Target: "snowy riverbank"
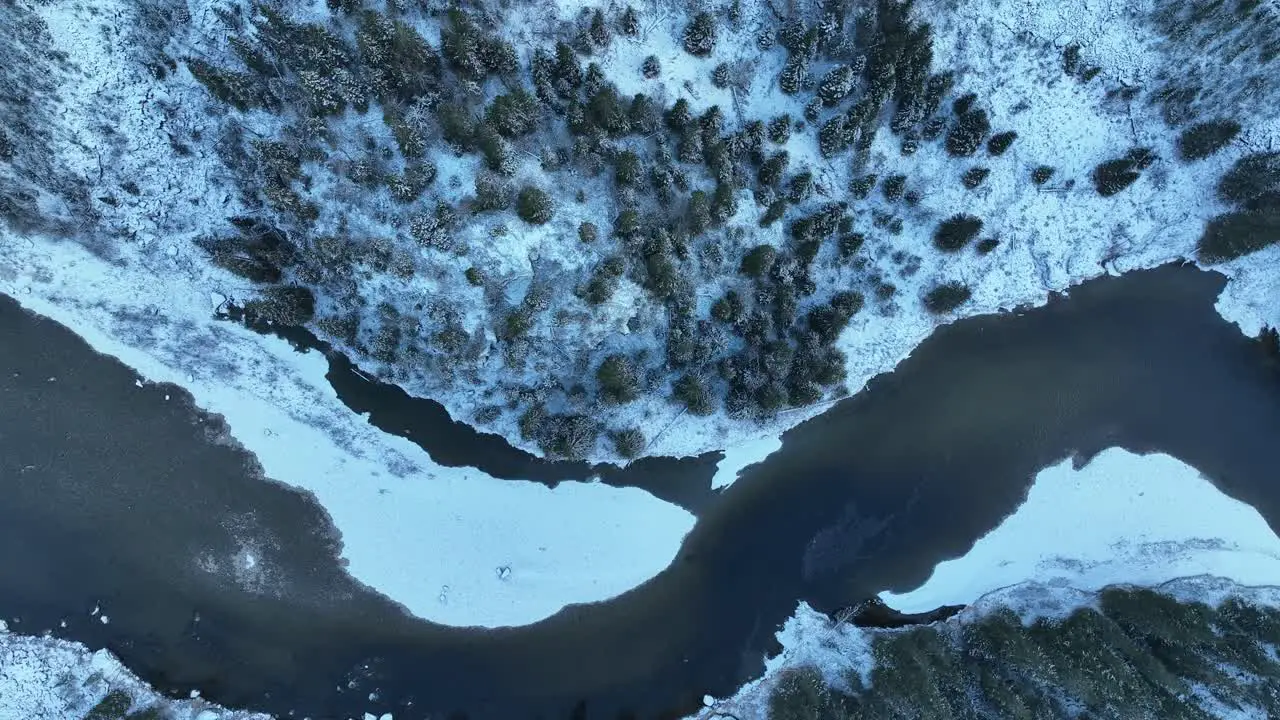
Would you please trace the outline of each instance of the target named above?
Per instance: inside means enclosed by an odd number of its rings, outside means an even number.
[[[66,720],[83,717],[102,702],[110,705],[122,713],[127,710],[138,714],[153,708],[172,720],[268,720],[266,715],[225,709],[194,696],[188,700],[175,701],[160,695],[134,675],[107,651],[91,652],[81,644],[45,637],[34,637],[11,634],[0,621],[0,717],[27,720]],[[152,716],[139,715],[137,720],[144,720]]]
[[[327,510],[341,536],[347,569],[355,578],[390,597],[421,618],[449,625],[501,626],[535,623],[569,604],[604,600],[634,587],[666,568],[695,520],[692,515],[641,490],[613,488],[599,483],[565,483],[552,490],[536,483],[497,480],[475,470],[438,467],[410,441],[377,431],[340,403],[324,377],[327,366],[322,356],[294,353],[284,341],[211,319],[219,299],[184,272],[158,279],[139,262],[126,270],[93,256],[76,244],[21,239],[0,233],[0,289],[29,309],[69,326],[98,351],[116,357],[137,370],[140,382],[172,382],[191,392],[200,407],[225,417],[233,437],[256,455],[267,477],[311,493]],[[202,566],[236,568],[236,559],[191,558]]]
[[[1117,585],[1155,588],[1182,601],[1217,605],[1232,596],[1255,603],[1280,608],[1280,540],[1256,510],[1221,493],[1193,468],[1163,454],[1142,456],[1111,448],[1077,471],[1067,459],[1038,473],[1024,503],[961,558],[940,563],[925,585],[905,593],[881,593],[881,600],[903,612],[924,612],[945,604],[966,604],[967,608],[947,623],[963,623],[1001,609],[1012,609],[1027,623],[1041,617],[1062,618],[1081,607],[1095,606],[1100,589]],[[784,650],[766,661],[766,674],[730,698],[713,702],[700,718],[716,717],[713,712],[728,712],[743,720],[766,720],[768,699],[775,683],[785,670],[815,665],[829,682],[839,685],[851,669],[867,675],[872,667],[871,644],[875,631],[838,623],[802,603],[777,636]]]

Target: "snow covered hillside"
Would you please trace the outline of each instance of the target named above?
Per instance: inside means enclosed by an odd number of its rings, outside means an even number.
[[[1193,469],[1165,455],[1140,456],[1111,448],[1077,471],[1068,460],[1040,472],[1021,506],[962,557],[940,563],[924,585],[907,593],[881,593],[886,604],[905,612],[925,612],[945,604],[968,605],[957,617],[935,625],[902,630],[866,630],[835,621],[803,604],[778,635],[783,651],[767,661],[767,674],[731,698],[710,703],[705,719],[727,712],[741,719],[827,717],[794,713],[829,703],[856,718],[898,716],[893,703],[908,699],[914,715],[959,701],[982,717],[1060,717],[1071,707],[1104,717],[1181,717],[1258,718],[1274,716],[1280,670],[1275,660],[1280,641],[1280,539],[1254,509],[1223,495]],[[1017,710],[1000,688],[1014,688],[1031,707]]]
[[[374,372],[443,402],[455,416],[545,454],[597,459],[690,454],[775,435],[892,367],[941,321],[1031,303],[1089,277],[1186,258],[1212,264],[1235,278],[1223,297],[1222,312],[1251,334],[1280,321],[1275,273],[1280,157],[1274,154],[1278,23],[1275,3],[1122,4],[993,2],[801,2],[786,12],[763,0],[701,5],[662,1],[641,7],[530,0],[499,9],[482,4],[243,3],[236,0],[108,1],[6,6],[15,41],[4,50],[9,86],[23,88],[24,105],[4,104],[0,208],[15,235],[73,235],[128,273],[182,274],[203,298],[213,291],[281,322],[308,323]]]

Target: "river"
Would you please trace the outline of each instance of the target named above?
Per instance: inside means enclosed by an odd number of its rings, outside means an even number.
[[[694,710],[702,694],[725,695],[761,670],[775,630],[801,599],[828,610],[889,589],[905,590],[924,580],[938,561],[961,554],[1018,505],[1036,471],[1070,454],[1083,458],[1111,446],[1168,453],[1202,470],[1225,492],[1257,508],[1275,529],[1280,518],[1280,488],[1274,484],[1274,441],[1280,434],[1280,375],[1258,346],[1216,315],[1213,304],[1225,278],[1188,267],[1163,268],[1089,282],[1039,309],[964,320],[939,330],[893,372],[783,436],[783,448],[701,508],[699,520],[672,566],[643,586],[603,604],[571,607],[534,627],[497,630],[452,629],[415,620],[346,577],[335,560],[336,542],[324,512],[308,496],[261,478],[254,461],[176,386],[134,387],[132,371],[94,352],[67,329],[24,312],[5,297],[0,305],[0,616],[20,618],[13,631],[54,633],[112,651],[145,680],[178,694],[196,686],[217,703],[278,713],[330,717],[394,711],[397,720],[433,715],[462,718],[666,718]],[[254,567],[233,572],[218,558],[249,555]],[[88,613],[100,604],[110,624]]]

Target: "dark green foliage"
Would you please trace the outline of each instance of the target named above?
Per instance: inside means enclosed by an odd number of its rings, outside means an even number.
[[[808,64],[805,58],[793,55],[785,63],[779,75],[779,85],[784,94],[793,95],[799,92],[808,74],[807,70]]]
[[[120,690],[112,690],[85,715],[84,720],[122,720],[132,704],[132,698],[127,692]]]
[[[962,178],[962,184],[968,189],[974,189],[980,186],[986,180],[990,173],[990,169],[985,167],[973,167],[965,172]]]
[[[977,99],[976,93],[969,92],[958,97],[953,101],[952,108],[953,112],[957,117],[965,115],[972,109]]]
[[[941,222],[935,230],[933,238],[934,244],[937,248],[946,252],[955,252],[961,250],[971,242],[981,230],[983,223],[981,219],[967,214],[956,214]]]
[[[785,213],[788,204],[784,198],[780,198],[775,200],[768,206],[759,223],[761,227],[768,227],[782,218]]]
[[[306,324],[315,316],[315,296],[308,288],[297,286],[276,286],[265,289],[261,296],[246,303],[245,310],[261,319],[286,326],[300,326]]]
[[[711,198],[704,190],[695,190],[690,196],[686,216],[686,225],[691,236],[696,237],[706,231],[712,225]]]
[[[1095,188],[1099,195],[1106,197],[1114,196],[1131,185],[1139,179],[1138,161],[1130,156],[1107,161],[1097,166],[1091,175]]]
[[[537,431],[537,441],[541,449],[549,456],[571,459],[581,459],[593,450],[600,431],[598,424],[584,415],[576,414],[554,415],[545,415]]]
[[[711,308],[711,316],[718,321],[728,324],[736,323],[744,314],[744,304],[741,296],[735,290],[728,290],[725,295],[714,303]]]
[[[850,194],[856,199],[865,199],[874,187],[878,178],[877,174],[873,173],[869,173],[858,177],[851,181]]]
[[[661,64],[658,58],[654,55],[650,55],[645,58],[641,66],[641,74],[647,79],[654,79],[658,77],[661,71]]]
[[[541,225],[550,221],[553,214],[553,205],[550,196],[543,190],[530,186],[526,186],[520,190],[517,199],[517,215],[526,222],[533,225]]]
[[[387,184],[393,198],[402,203],[410,203],[419,198],[422,194],[435,180],[437,173],[436,167],[430,163],[422,162],[409,162],[400,176],[389,179]]]
[[[971,290],[962,283],[953,281],[935,287],[926,293],[923,299],[926,308],[930,313],[939,314],[950,312],[969,300],[972,295]]]
[[[610,300],[616,290],[625,270],[625,264],[620,258],[612,257],[603,261],[593,272],[590,279],[582,292],[583,299],[589,304],[594,306],[602,304]]]
[[[826,74],[818,85],[817,94],[823,105],[830,107],[840,104],[852,91],[856,78],[854,70],[850,65],[840,65]]]
[[[848,233],[841,236],[838,243],[838,248],[840,256],[844,258],[849,258],[853,256],[862,248],[865,243],[865,237],[862,233]]]
[[[789,153],[785,150],[781,150],[769,157],[761,166],[757,174],[757,180],[761,185],[776,186],[781,180],[789,163]]]
[[[597,369],[596,376],[600,386],[600,398],[608,404],[621,404],[631,402],[637,398],[640,390],[639,375],[633,362],[622,354],[614,354],[606,357]]]
[[[809,198],[813,192],[813,178],[811,173],[807,172],[803,172],[792,177],[789,186],[788,197],[789,202],[793,204],[800,204]]]
[[[882,193],[885,199],[891,202],[895,202],[901,198],[905,189],[906,176],[899,174],[886,177],[882,183],[881,188]]]
[[[612,433],[611,437],[614,447],[614,451],[621,457],[629,460],[638,457],[644,450],[647,441],[642,431],[636,428],[630,428]]]
[[[518,70],[518,60],[513,48],[496,36],[480,31],[462,9],[453,9],[448,12],[449,23],[441,29],[442,53],[456,72],[466,79],[481,80],[490,74],[508,75]]]
[[[821,344],[833,344],[851,320],[864,305],[864,297],[856,292],[844,291],[835,294],[828,305],[820,305],[810,310],[806,320],[809,330],[815,334]]]
[[[614,225],[614,234],[625,239],[633,236],[639,232],[641,228],[641,218],[639,212],[633,208],[627,208],[622,211],[616,219]]]
[[[597,8],[593,13],[591,21],[588,30],[588,36],[592,44],[597,49],[603,49],[607,47],[611,40],[611,34],[609,30],[602,11]]]
[[[251,281],[261,283],[275,283],[281,280],[283,270],[292,266],[298,259],[297,247],[280,231],[251,219],[239,218],[232,221],[240,230],[240,234],[229,238],[198,241],[199,245],[208,253],[213,263]]]
[[[1218,152],[1228,145],[1241,131],[1241,125],[1233,120],[1214,120],[1195,124],[1183,130],[1177,141],[1178,156],[1185,161],[1194,161],[1206,158]]]
[[[465,269],[464,276],[469,284],[476,287],[483,287],[485,280],[485,278],[481,270],[474,266],[472,266]]]
[[[716,27],[714,17],[709,13],[704,11],[696,14],[684,31],[682,41],[684,49],[693,56],[704,57],[710,54],[714,48],[716,37]]]
[[[537,128],[540,122],[539,105],[536,98],[522,89],[517,89],[509,93],[497,95],[486,112],[486,121],[498,134],[506,138],[516,138],[527,134]]]
[[[219,68],[196,58],[187,58],[185,62],[193,76],[218,100],[230,105],[243,112],[259,107],[272,110],[277,109],[279,102],[258,79],[255,75]]]
[[[1032,170],[1031,177],[1032,181],[1036,186],[1043,185],[1051,179],[1055,171],[1053,167],[1045,165],[1041,165]]]
[[[773,118],[769,121],[767,130],[769,141],[779,144],[784,144],[790,139],[792,122],[789,115],[784,114]]]
[[[987,143],[988,153],[993,156],[1000,156],[1004,154],[1016,139],[1017,135],[1016,131],[1005,131],[991,136]]]
[[[514,171],[509,148],[505,140],[488,123],[480,123],[475,126],[473,137],[475,144],[479,149],[489,170],[510,176]]]
[[[780,674],[769,698],[769,720],[843,720],[846,716],[840,707],[839,701],[816,668],[803,667],[784,671]]]
[[[579,225],[579,241],[586,243],[593,243],[598,237],[598,230],[596,225],[590,222],[584,222]]]
[[[632,6],[628,5],[624,11],[619,23],[620,29],[623,34],[632,37],[638,35],[639,24],[638,15]]]
[[[375,93],[386,101],[407,104],[437,89],[442,71],[441,59],[416,30],[402,21],[390,19],[374,11],[366,10],[360,14],[360,23],[355,34],[360,57],[370,74]]]
[[[673,384],[673,398],[687,409],[691,414],[702,416],[711,414],[714,410],[713,398],[704,380],[695,375],[684,375]]]
[[[990,123],[984,110],[976,109],[959,116],[955,124],[947,134],[945,144],[947,152],[953,156],[964,157],[973,155],[986,139],[990,129]]]
[[[1280,242],[1280,207],[1269,211],[1256,212],[1246,211],[1234,211],[1214,217],[1206,226],[1197,248],[1199,259],[1205,263],[1220,263],[1255,252]]]
[[[714,223],[721,224],[737,213],[737,203],[735,190],[729,183],[721,182],[717,186],[712,197],[711,210],[711,216]]]
[[[728,63],[719,63],[712,71],[711,78],[712,86],[723,89],[728,87],[730,80],[730,69]]]
[[[1269,195],[1273,197],[1280,192],[1280,150],[1244,156],[1235,162],[1233,166],[1222,178],[1217,187],[1217,195],[1223,202],[1244,204]]]
[[[981,239],[976,246],[977,253],[981,255],[986,255],[993,251],[999,246],[1000,242],[997,238],[991,237]]]
[[[634,151],[626,150],[618,154],[614,159],[615,181],[621,187],[633,187],[638,186],[642,176],[642,169],[639,156]]]
[[[1234,203],[1238,209],[1212,219],[1206,226],[1198,246],[1199,258],[1206,263],[1218,263],[1247,255],[1280,242],[1280,152],[1271,151],[1245,156],[1236,161],[1217,184],[1217,195],[1221,201]]]
[[[759,278],[768,273],[772,268],[778,254],[775,247],[765,244],[761,244],[749,251],[744,257],[740,266],[740,272],[749,277]]]
[[[1081,46],[1075,42],[1065,47],[1062,53],[1063,72],[1070,76],[1076,75],[1080,68],[1080,56]]]
[[[476,175],[475,182],[475,197],[470,208],[473,213],[496,212],[507,210],[511,206],[512,193],[510,186],[501,178],[489,173],[481,173]]]

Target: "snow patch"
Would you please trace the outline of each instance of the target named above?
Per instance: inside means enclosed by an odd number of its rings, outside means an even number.
[[[1101,453],[1082,469],[1073,469],[1069,458],[1038,473],[1023,504],[961,557],[940,563],[925,584],[906,593],[881,592],[880,599],[901,612],[925,612],[943,605],[966,604],[996,589],[1029,580],[1087,590],[1120,583],[1154,586],[1175,578],[1207,574],[1227,577],[1242,585],[1280,585],[1280,540],[1257,510],[1222,493],[1195,469],[1165,454],[1138,455],[1114,447]]]

